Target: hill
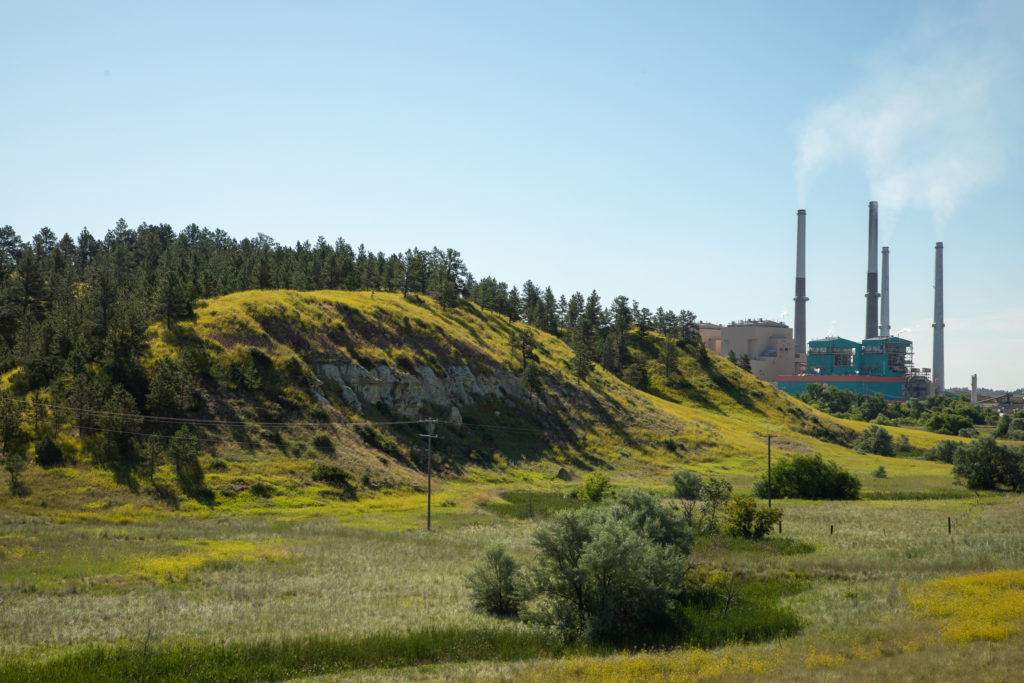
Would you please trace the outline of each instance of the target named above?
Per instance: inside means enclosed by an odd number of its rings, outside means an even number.
[[[433,468],[444,486],[479,484],[528,489],[562,485],[556,474],[575,479],[596,467],[613,471],[615,480],[665,484],[669,469],[682,466],[726,476],[743,489],[765,470],[765,434],[772,434],[775,457],[819,451],[864,477],[884,461],[891,478],[875,482],[879,488],[930,489],[949,485],[948,465],[857,454],[846,448],[861,425],[828,418],[696,345],[633,329],[625,335],[625,362],[640,390],[596,365],[584,374],[573,365],[574,352],[563,340],[463,300],[445,308],[427,296],[369,292],[263,290],[242,292],[199,302],[190,320],[150,325],[142,367],[147,379],[147,415],[123,417],[111,409],[78,411],[40,391],[28,395],[28,403],[58,430],[64,450],[79,467],[25,473],[31,495],[19,505],[151,504],[153,492],[174,505],[252,509],[318,507],[383,491],[416,491],[425,488],[427,418],[436,420]],[[182,476],[174,435],[183,424],[197,437],[199,476],[191,491]],[[116,441],[139,452],[126,468],[107,461],[110,480],[86,465]],[[930,447],[936,436],[906,429],[915,446]],[[91,481],[68,498],[68,480]]]

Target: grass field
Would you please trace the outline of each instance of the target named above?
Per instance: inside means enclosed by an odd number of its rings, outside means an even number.
[[[490,511],[501,504],[521,509],[522,497],[504,503],[466,487],[447,493],[459,501],[435,519],[436,530],[387,530],[374,523],[354,527],[348,514],[149,513],[133,519],[76,519],[3,512],[0,522],[0,680],[36,680],[97,672],[118,676],[148,675],[203,679],[213,670],[223,680],[443,678],[513,680],[674,680],[685,677],[795,679],[905,677],[915,680],[954,680],[972,659],[983,663],[974,678],[1001,680],[1024,664],[1021,633],[1024,615],[1019,599],[1024,567],[1023,500],[1011,495],[913,501],[777,502],[785,511],[782,536],[768,543],[703,538],[692,555],[695,571],[729,573],[748,580],[797,584],[779,598],[802,625],[796,636],[766,643],[634,653],[599,652],[569,648],[547,634],[473,612],[461,579],[486,546],[499,537],[516,555],[529,556],[532,521]],[[422,511],[406,508],[405,498],[381,499],[377,513],[415,522]],[[938,605],[957,600],[975,609],[944,612]],[[983,629],[990,612],[998,627]],[[974,579],[934,581],[964,575]]]
[[[156,497],[148,481],[125,487],[110,471],[93,465],[67,422],[60,437],[73,463],[46,471],[33,464],[23,474],[28,496],[0,491],[0,680],[572,680],[647,681],[700,679],[831,680],[1011,680],[1024,668],[1024,500],[1015,494],[975,494],[953,485],[950,464],[856,453],[842,445],[865,424],[830,418],[771,388],[727,362],[686,349],[673,376],[657,364],[657,335],[635,338],[631,352],[647,359],[650,393],[640,392],[599,368],[579,382],[569,372],[570,350],[560,338],[537,333],[537,361],[548,385],[543,395],[481,408],[461,426],[442,425],[433,484],[433,532],[425,532],[425,483],[417,425],[359,434],[341,402],[324,408],[314,390],[314,358],[341,358],[367,366],[471,366],[478,374],[518,372],[520,363],[508,337],[519,325],[470,306],[442,309],[428,299],[353,292],[249,292],[205,302],[194,320],[166,332],[154,325],[149,364],[164,356],[187,355],[206,371],[207,419],[239,419],[235,427],[209,426],[200,458],[211,495],[205,502],[182,495],[174,504]],[[476,613],[462,579],[488,546],[498,540],[521,559],[532,556],[531,532],[552,511],[583,504],[570,495],[591,469],[609,471],[615,487],[638,485],[667,496],[671,471],[681,467],[729,480],[737,493],[748,493],[767,467],[766,433],[773,433],[772,459],[817,453],[854,473],[863,482],[862,501],[851,502],[774,501],[784,512],[782,533],[763,542],[701,537],[693,550],[691,575],[714,599],[686,614],[693,625],[687,646],[646,651],[618,651],[562,642],[553,632]],[[553,413],[574,433],[571,439],[544,439],[526,427]],[[328,463],[351,473],[353,492],[341,492],[313,474]],[[915,429],[888,428],[921,451],[946,438]],[[166,490],[175,486],[171,466],[164,463],[155,476]]]

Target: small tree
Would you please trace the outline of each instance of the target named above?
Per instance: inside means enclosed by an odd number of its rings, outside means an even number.
[[[833,462],[826,462],[818,455],[812,456],[798,456],[782,460],[772,468],[772,493],[774,497],[785,498],[820,499],[842,500],[858,498],[861,485],[859,479]],[[761,478],[754,485],[755,496],[766,498],[768,491],[767,478]]]
[[[750,359],[748,354],[743,353],[740,358],[737,364],[741,369],[746,371],[750,373],[752,369]]]
[[[483,559],[466,578],[466,584],[470,591],[473,603],[476,607],[489,613],[504,616],[518,614],[520,599],[520,592],[518,584],[518,564],[514,558],[506,552],[503,546],[499,544],[487,547]]]
[[[64,463],[64,457],[63,452],[60,446],[53,438],[50,434],[45,434],[35,446],[36,460],[37,464],[44,468],[55,467],[61,467]]]
[[[742,496],[734,499],[726,509],[724,529],[730,535],[751,539],[760,539],[770,534],[773,528],[783,517],[782,509],[765,507],[759,508],[753,498]]]
[[[953,473],[955,478],[971,489],[993,489],[1003,486],[1015,491],[1024,490],[1024,454],[1009,447],[1000,445],[991,435],[987,435],[962,445],[955,451],[953,458]]]
[[[853,448],[859,452],[864,453],[869,453],[887,456],[892,456],[894,451],[894,444],[891,434],[885,429],[877,425],[871,425],[857,436],[853,443]]]
[[[599,470],[595,471],[587,475],[577,491],[577,496],[579,499],[593,502],[599,502],[611,491],[611,483],[607,474]]]
[[[28,435],[21,426],[21,412],[14,400],[8,394],[0,394],[0,462],[10,477],[10,490],[17,496],[25,493],[25,487],[20,478],[28,463],[25,452],[28,444]]]

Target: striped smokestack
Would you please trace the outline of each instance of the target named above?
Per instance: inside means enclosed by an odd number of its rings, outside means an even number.
[[[890,303],[889,282],[889,247],[882,247],[881,299],[880,336],[885,337],[890,336],[890,330],[889,307]]]
[[[795,288],[794,333],[795,352],[798,362],[806,353],[806,303],[809,299],[806,295],[805,264],[805,237],[806,227],[805,223],[806,211],[802,209],[797,211],[797,255]]]
[[[935,289],[933,335],[933,351],[932,374],[934,393],[939,394],[944,392],[944,326],[943,303],[943,242],[937,242],[935,248]]]
[[[878,323],[878,212],[878,201],[870,201],[869,206],[869,242],[866,305],[866,319],[865,338],[873,338],[879,335]]]

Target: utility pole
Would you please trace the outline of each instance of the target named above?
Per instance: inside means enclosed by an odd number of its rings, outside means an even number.
[[[437,420],[433,418],[429,418],[422,421],[427,427],[427,433],[420,435],[427,439],[428,445],[427,470],[428,485],[427,496],[427,530],[431,531],[431,505],[432,483],[432,442],[434,438],[437,438],[434,432]]]

